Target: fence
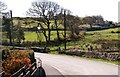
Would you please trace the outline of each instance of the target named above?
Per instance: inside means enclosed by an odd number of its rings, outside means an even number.
[[[24,66],[21,68],[16,72],[9,77],[34,77],[36,75],[40,75],[40,71],[39,73],[40,69],[41,67],[42,69],[42,62],[38,57],[36,61],[36,58],[34,57],[34,53],[32,53],[31,57],[31,61],[32,65],[30,67]],[[4,71],[0,73],[0,77],[8,77],[6,76],[5,76]],[[18,49],[22,49],[23,51],[23,48],[19,48],[21,47],[17,48]]]
[[[40,75],[40,72],[39,71],[42,66],[42,62],[40,61],[38,61],[38,67],[36,62],[32,63],[32,66],[28,67],[24,66],[16,72],[9,77],[34,77],[36,75]],[[4,74],[4,72],[2,72],[1,74],[0,72],[0,77],[5,77]]]
[[[30,68],[29,66],[28,68],[25,66],[23,67],[11,76],[12,77],[17,77],[15,76],[21,77],[25,77],[30,76],[31,77],[31,76],[35,74],[33,73],[35,73],[37,69],[37,65],[35,61]]]

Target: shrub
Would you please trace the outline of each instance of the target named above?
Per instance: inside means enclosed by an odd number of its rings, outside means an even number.
[[[111,31],[111,33],[116,33],[113,31]]]
[[[118,33],[120,33],[120,31],[115,32]]]
[[[6,56],[6,59],[3,60],[2,65],[2,70],[4,71],[5,75],[6,76],[10,75],[9,76],[11,75],[17,71],[22,67],[25,65],[26,65],[26,67],[32,66],[31,65],[31,60],[28,58],[30,58],[28,52],[30,51],[27,51],[23,50],[25,51],[20,50],[22,51],[18,50],[7,50],[3,51],[8,54],[3,55]]]

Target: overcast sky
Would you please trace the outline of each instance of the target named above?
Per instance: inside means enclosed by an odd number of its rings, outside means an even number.
[[[52,1],[56,2],[63,7],[68,9],[72,11],[74,15],[77,15],[81,17],[87,16],[98,15],[102,15],[106,21],[107,20],[117,22],[118,22],[118,4],[119,0],[49,0]],[[31,5],[31,1],[32,2],[36,0],[0,0],[1,1],[5,2],[7,4],[8,8],[8,10],[12,10],[13,12],[13,16],[16,17],[21,17],[26,16],[26,12]]]

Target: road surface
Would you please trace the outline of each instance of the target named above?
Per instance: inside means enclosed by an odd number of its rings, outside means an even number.
[[[35,56],[36,58],[40,58],[41,59],[43,64],[43,69],[44,67],[46,71],[47,69],[48,74],[46,75],[51,75],[53,73],[55,75],[61,75],[59,74],[66,75],[118,75],[118,67],[117,65],[101,62],[95,61],[84,59],[82,58],[69,56],[57,55],[48,54],[40,53],[35,52]],[[50,71],[49,73],[49,70],[50,68],[54,68],[55,70],[53,71],[57,70],[57,73],[56,74]],[[48,69],[47,67],[48,65]]]

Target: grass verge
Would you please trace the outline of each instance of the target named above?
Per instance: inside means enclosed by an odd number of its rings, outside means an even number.
[[[67,56],[71,56],[79,58],[87,59],[88,60],[92,60],[100,62],[111,63],[111,64],[120,65],[120,61],[110,61],[101,59],[95,58],[90,58],[78,56],[73,55],[61,54],[60,54],[56,51],[52,51],[47,54],[50,54],[58,55]]]

